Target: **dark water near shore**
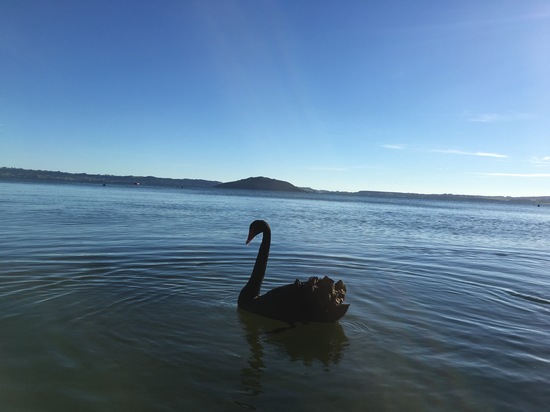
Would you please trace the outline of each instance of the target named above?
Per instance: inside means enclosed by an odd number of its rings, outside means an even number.
[[[38,410],[247,410],[446,411],[546,411],[550,402],[550,208],[483,202],[478,203],[308,195],[254,196],[245,193],[91,186],[0,183],[0,411]],[[279,333],[268,333],[284,324],[237,311],[235,301],[252,268],[259,241],[245,248],[248,225],[255,218],[267,219],[272,226],[273,241],[264,290],[315,275],[329,275],[347,283],[350,312],[337,324],[307,324]]]

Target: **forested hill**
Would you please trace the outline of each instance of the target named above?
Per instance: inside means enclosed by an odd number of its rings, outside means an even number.
[[[304,190],[284,181],[263,177],[252,177],[232,182],[218,184],[214,188],[231,189],[261,190],[292,192],[304,192]]]

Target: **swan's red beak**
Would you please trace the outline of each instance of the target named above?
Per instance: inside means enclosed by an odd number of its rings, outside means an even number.
[[[246,245],[247,245],[252,241],[255,236],[252,231],[249,231],[248,237],[246,241]]]

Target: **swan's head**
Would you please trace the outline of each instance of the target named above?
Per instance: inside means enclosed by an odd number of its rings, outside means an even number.
[[[256,236],[260,233],[262,233],[268,231],[270,232],[270,228],[267,222],[263,220],[256,220],[250,224],[248,236],[246,243],[248,245],[254,238]]]

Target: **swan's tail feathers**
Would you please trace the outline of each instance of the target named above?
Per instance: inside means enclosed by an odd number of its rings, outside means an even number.
[[[315,277],[310,278],[306,284],[307,288],[311,290],[311,298],[313,302],[312,308],[317,315],[321,318],[320,321],[328,322],[332,322],[336,321],[344,316],[349,308],[349,304],[343,304],[345,299],[347,290],[345,284],[340,280],[336,283],[330,278],[326,276],[322,279]]]

